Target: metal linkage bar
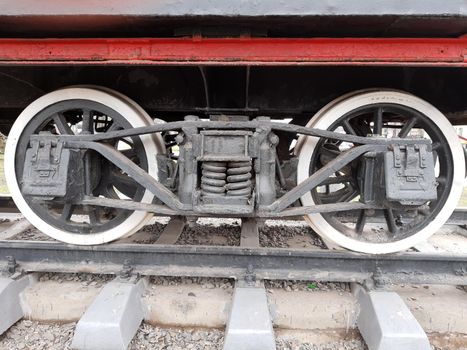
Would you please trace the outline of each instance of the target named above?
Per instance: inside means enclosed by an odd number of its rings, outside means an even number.
[[[295,125],[276,122],[259,121],[253,120],[254,121],[240,122],[230,121],[226,122],[220,121],[179,121],[121,130],[98,134],[72,135],[31,135],[31,141],[49,139],[55,141],[62,141],[71,146],[71,142],[98,141],[104,141],[167,131],[180,130],[184,128],[215,129],[268,129],[324,138],[357,144],[388,145],[425,144],[429,144],[430,140],[424,139],[396,138],[368,137],[358,136],[325,130]]]
[[[142,169],[131,161],[121,153],[109,145],[93,142],[80,142],[73,141],[69,142],[71,147],[90,149],[94,150],[99,153],[117,166],[133,178],[137,182],[145,188],[152,192],[155,196],[172,209],[184,209],[183,205],[175,194],[168,189]]]
[[[396,65],[453,66],[461,67],[467,65],[465,53],[467,42],[466,37],[454,38],[199,38],[122,38],[110,39],[0,39],[0,61],[4,64],[79,64],[83,65],[122,64],[191,65],[325,65]]]
[[[270,205],[260,208],[265,214],[272,213],[282,213],[278,216],[291,216],[298,215],[301,211],[282,212],[303,195],[311,190],[334,173],[355,159],[367,152],[382,152],[392,145],[409,144],[428,144],[430,140],[420,139],[411,139],[397,138],[393,139],[361,137],[323,130],[287,124],[255,120],[247,122],[221,122],[211,121],[207,122],[195,121],[188,121],[160,124],[144,127],[111,132],[104,134],[80,135],[31,135],[31,142],[37,142],[41,139],[45,139],[51,142],[58,142],[72,148],[91,149],[99,153],[129,175],[139,184],[150,191],[168,207],[154,206],[150,204],[113,200],[112,202],[98,198],[85,198],[82,204],[107,206],[112,204],[116,207],[137,210],[146,210],[161,214],[174,215],[172,214],[188,215],[187,211],[193,210],[190,205],[182,204],[178,197],[158,181],[115,149],[98,141],[128,137],[167,130],[172,130],[190,127],[212,129],[243,129],[278,130],[320,137],[324,137],[353,143],[358,145],[343,153],[314,173],[308,179],[289,191]],[[303,214],[309,214],[320,210],[341,211],[340,204],[336,203],[333,207],[321,208],[316,207],[302,208]],[[355,209],[359,209],[358,204],[354,203]],[[345,210],[354,209],[346,206]]]
[[[73,246],[59,243],[16,241],[0,241],[0,266],[5,267],[8,261],[15,260],[18,268],[28,272],[76,272],[116,274],[121,270],[124,262],[132,268],[134,272],[144,275],[157,275],[243,278],[248,274],[254,274],[257,279],[286,279],[355,282],[364,282],[370,279],[377,279],[379,283],[389,282],[394,283],[437,284],[467,285],[467,254],[430,254],[410,252],[388,255],[369,255],[337,251],[267,248],[222,247],[214,246],[174,246],[135,244],[117,244],[93,246]]]
[[[235,214],[244,217],[254,216],[261,218],[279,218],[299,216],[316,213],[337,212],[346,212],[351,210],[374,209],[382,209],[374,204],[369,204],[358,202],[352,202],[348,203],[319,204],[312,206],[303,206],[293,207],[279,211],[268,211],[262,210],[253,213]],[[77,204],[107,207],[111,207],[115,208],[151,212],[159,215],[168,216],[194,216],[198,217],[209,216],[209,214],[185,210],[174,210],[164,205],[142,203],[129,200],[117,199],[112,199],[97,197],[86,197]],[[215,216],[223,216],[217,214]]]
[[[153,211],[160,214],[169,214],[171,209],[177,212],[175,213],[188,215],[185,211],[191,209],[187,206],[182,204],[177,197],[173,193],[135,164],[130,161],[123,155],[113,148],[105,144],[88,141],[67,141],[67,145],[71,147],[80,148],[92,149],[98,152],[128,174],[138,183],[149,190],[160,200],[169,207],[167,208],[157,205],[124,201],[112,200],[108,200],[97,198],[89,198],[80,204],[109,205],[113,203],[117,206],[126,209]],[[363,145],[357,146],[343,153],[310,176],[307,180],[301,183],[289,191],[270,205],[260,209],[265,213],[280,213],[296,201],[304,194],[310,191],[334,173],[355,159],[367,152],[384,151],[388,145]],[[334,204],[330,204],[327,209],[334,211],[348,210],[353,209],[352,205],[359,210],[358,203],[354,203],[349,206],[346,204],[345,209],[341,209],[339,203]],[[293,216],[300,212],[296,210],[287,215],[287,211],[279,216]],[[319,207],[316,206],[306,209],[312,212],[319,212]],[[310,212],[304,212],[304,214],[310,214]]]
[[[382,209],[382,208],[373,203],[349,202],[343,202],[341,203],[319,204],[312,206],[302,206],[292,207],[279,211],[259,211],[256,216],[263,218],[280,218],[300,216],[317,213],[335,213],[353,211],[361,210],[366,209]]]
[[[349,163],[365,153],[371,151],[382,151],[387,147],[383,145],[363,145],[352,148],[341,154],[314,173],[307,179],[292,189],[264,209],[274,211],[281,211],[296,201],[302,196],[317,186],[323,181]]]
[[[445,224],[446,225],[467,225],[467,208],[457,208],[451,215]],[[339,213],[336,213],[336,217],[342,222],[355,222],[358,218],[359,213],[352,211],[343,211]],[[366,222],[369,223],[386,223],[386,220],[383,214],[376,212],[373,216],[367,215]],[[296,208],[299,209],[299,207]]]
[[[79,202],[80,205],[87,205],[107,207],[111,207],[120,209],[124,209],[140,211],[145,211],[155,213],[160,215],[175,216],[179,214],[186,213],[178,210],[174,210],[164,205],[151,204],[132,201],[130,200],[114,199],[98,197],[86,197]]]

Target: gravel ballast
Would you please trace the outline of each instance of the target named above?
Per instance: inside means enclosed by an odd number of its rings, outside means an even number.
[[[197,221],[189,220],[178,240],[176,245],[200,245],[223,246],[240,246],[241,224],[241,219],[209,218],[199,218]],[[325,249],[326,247],[322,240],[309,226],[306,222],[297,220],[280,221],[278,220],[268,220],[263,224],[259,226],[259,239],[261,247],[288,248]],[[165,217],[156,217],[151,220],[151,223],[142,228],[139,232],[127,238],[123,238],[121,241],[127,243],[152,244],[156,242],[160,236],[169,219]],[[30,240],[53,241],[53,239],[34,228],[30,228],[12,237],[11,239],[18,240]]]
[[[129,346],[130,350],[148,349],[155,350],[183,350],[187,349],[200,350],[221,350],[224,339],[224,331],[217,329],[183,329],[155,327],[147,324],[142,324]],[[0,337],[0,350],[22,350],[26,349],[43,350],[71,350],[71,343],[76,323],[71,323],[59,325],[55,324],[41,324],[32,321],[24,320],[14,325],[6,334]],[[316,345],[302,342],[298,339],[286,338],[276,340],[277,350],[366,350],[362,340],[343,340],[325,344]]]
[[[221,350],[224,338],[224,331],[217,329],[181,329],[156,327],[143,323],[129,346],[129,350],[149,349],[154,350],[183,350],[187,349],[200,350]],[[71,350],[71,343],[76,323],[59,324],[40,324],[34,321],[22,320],[16,324],[7,332],[0,337],[0,350]],[[347,339],[312,342],[303,341],[302,337],[291,335],[281,331],[276,340],[277,350],[368,350],[361,337],[357,334],[352,336]],[[446,335],[434,334],[429,336],[431,341],[435,344],[431,346],[432,350],[467,350],[467,335]],[[327,335],[314,335],[324,340]]]
[[[172,328],[160,327],[161,323],[155,323],[156,326],[143,323],[130,345],[130,349],[158,349],[162,350],[195,349],[222,349],[224,337],[224,329],[215,328],[203,329]],[[76,323],[46,324],[28,320],[21,320],[0,337],[0,350],[35,349],[69,349]],[[325,244],[304,221],[281,221],[269,220],[260,227],[260,243],[262,247],[312,249],[325,249]],[[186,226],[177,243],[179,245],[197,245],[238,246],[240,242],[240,219],[211,219],[202,218]],[[278,332],[277,343],[277,350],[365,350],[366,346],[359,336],[317,343],[300,337],[284,336]],[[231,279],[197,278],[189,277],[150,277],[147,294],[158,293],[158,286],[171,286],[176,288],[188,285],[196,285],[205,290],[223,290],[227,293],[232,293],[236,282]],[[269,294],[278,293],[277,288],[291,293],[298,292],[326,292],[349,293],[350,288],[348,283],[327,283],[316,281],[264,281]],[[101,287],[115,277],[108,275],[73,274],[47,274],[40,275],[39,281],[74,282],[83,286]],[[432,337],[432,350],[467,350],[467,336],[460,336],[454,339],[448,335],[442,334]],[[142,235],[135,234],[133,243],[154,243],[160,235],[168,220],[164,218],[155,218],[152,223],[141,230]],[[52,240],[33,228],[14,237],[14,239],[34,240],[32,239]],[[318,294],[306,294],[313,297]],[[291,294],[287,293],[288,300]]]

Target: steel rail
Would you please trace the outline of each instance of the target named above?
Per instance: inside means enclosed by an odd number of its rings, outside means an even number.
[[[115,243],[107,245],[89,246],[76,246],[52,242],[14,241],[0,241],[0,269],[30,272],[50,272],[118,274],[124,269],[141,275],[176,276],[219,277],[240,279],[250,275],[259,279],[280,279],[309,280],[364,283],[372,280],[377,283],[445,284],[458,285],[467,285],[467,254],[429,254],[417,252],[409,252],[387,255],[370,255],[341,251],[272,248],[247,248],[239,247],[124,244]]]

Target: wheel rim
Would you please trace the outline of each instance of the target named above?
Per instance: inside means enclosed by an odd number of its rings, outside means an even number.
[[[140,114],[127,101],[107,92],[86,88],[68,88],[55,91],[38,99],[25,109],[15,123],[8,139],[5,155],[5,165],[11,167],[16,171],[6,179],[13,199],[27,219],[40,230],[56,239],[75,244],[98,244],[110,241],[132,233],[141,227],[148,218],[147,213],[110,209],[88,210],[88,214],[82,209],[78,214],[87,214],[89,218],[84,220],[85,224],[80,224],[78,215],[73,215],[74,220],[63,221],[66,215],[58,217],[57,212],[51,213],[50,208],[38,207],[22,196],[17,179],[21,179],[25,148],[29,135],[45,127],[59,129],[62,134],[65,128],[75,130],[84,119],[83,104],[91,117],[86,118],[93,120],[93,133],[147,125],[148,121]],[[102,172],[93,189],[93,195],[105,195],[109,198],[121,198],[124,192],[135,200],[150,203],[154,195],[139,186],[134,186],[133,194],[126,191],[122,184],[131,184],[131,178],[122,178],[123,173],[119,173],[120,183],[114,186],[118,172],[115,167],[109,167],[105,161],[100,160]],[[127,140],[134,145],[123,151],[137,162],[153,176],[157,178],[157,166],[154,155],[159,152],[156,143],[145,135]],[[62,112],[58,120],[56,116],[52,122],[48,121],[57,112]],[[103,119],[107,118],[107,125]],[[63,205],[62,212],[66,209]],[[100,221],[96,222],[96,216]],[[76,116],[82,114],[81,118]]]
[[[386,223],[385,232],[365,232],[375,227],[365,226],[364,219],[368,213],[362,210],[357,217],[357,221],[346,225],[334,215],[326,214],[316,214],[305,217],[312,227],[321,235],[348,249],[370,253],[387,253],[406,249],[430,236],[440,227],[453,211],[460,195],[459,186],[462,182],[461,169],[464,165],[457,161],[457,156],[462,150],[453,129],[445,117],[432,106],[414,96],[399,92],[389,91],[380,91],[354,94],[324,108],[310,121],[309,126],[343,132],[365,136],[369,129],[372,134],[375,130],[375,122],[357,131],[356,123],[348,122],[362,116],[368,119],[368,110],[382,111],[382,121],[386,124],[390,121],[394,121],[392,129],[396,129],[395,116],[405,115],[408,121],[415,115],[417,119],[411,128],[423,128],[434,142],[434,146],[440,155],[438,175],[444,177],[438,189],[438,200],[429,204],[430,212],[421,220],[419,216],[412,218],[410,226],[407,217],[399,218],[400,210],[391,210],[385,213]],[[299,156],[298,182],[304,181],[316,168],[322,148],[326,141],[308,137],[303,143]],[[337,200],[323,192],[314,191],[302,198],[303,205],[348,201],[359,194],[351,194],[352,184],[347,192],[339,188],[341,199]],[[401,133],[404,137],[410,128],[406,127]],[[382,132],[380,127],[376,134]],[[305,166],[308,161],[308,170]]]

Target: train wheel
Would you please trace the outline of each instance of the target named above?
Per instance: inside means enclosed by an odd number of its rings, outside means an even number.
[[[113,95],[119,99],[123,100],[136,110],[138,114],[140,114],[147,123],[152,124],[155,122],[159,123],[165,123],[165,121],[158,119],[154,121],[140,105],[133,100],[127,96],[119,92],[109,88],[103,86],[93,85],[78,85],[74,86],[66,87],[67,89],[72,87],[81,88],[96,89],[107,93]],[[160,133],[156,134],[147,135],[143,136],[147,139],[152,138],[152,141],[146,141],[155,143],[157,149],[157,153],[166,153],[165,143]],[[141,227],[154,216],[153,213],[147,213],[147,217],[142,223],[138,229]],[[130,237],[137,230],[132,230],[120,238]],[[157,174],[153,174],[154,177],[157,178]],[[157,173],[157,171],[154,172]]]
[[[29,105],[16,120],[8,136],[5,153],[5,168],[12,170],[6,173],[6,179],[12,198],[25,217],[40,230],[55,239],[68,243],[85,245],[102,244],[136,232],[150,217],[147,212],[100,207],[74,205],[57,200],[51,201],[35,201],[22,194],[20,184],[22,177],[25,155],[28,148],[30,135],[45,131],[56,134],[99,133],[128,128],[150,125],[152,121],[136,103],[116,92],[103,88],[71,87],[54,91],[38,99]],[[92,195],[98,197],[115,198],[131,198],[136,201],[151,203],[154,197],[150,192],[138,185],[127,175],[92,151],[87,151],[92,167],[92,178],[87,180],[92,184]],[[157,164],[155,155],[163,151],[161,140],[150,135],[125,139],[111,144],[131,160],[157,179]]]
[[[317,113],[306,126],[362,136],[381,135],[387,137],[404,137],[416,134],[431,139],[435,158],[435,173],[438,184],[437,191],[437,200],[427,203],[422,210],[400,205],[381,210],[361,210],[353,215],[353,220],[344,219],[343,215],[331,214],[312,214],[305,217],[313,229],[320,235],[348,249],[360,252],[378,254],[395,252],[405,250],[426,239],[438,230],[446,221],[455,209],[462,191],[465,171],[465,167],[463,151],[455,131],[450,123],[442,113],[425,101],[406,93],[395,91],[376,91],[372,90],[353,93],[330,103]],[[312,191],[301,198],[302,204],[308,206],[316,204],[346,202],[358,200],[360,195],[359,179],[362,175],[357,161],[342,169]],[[343,151],[354,145],[348,143],[310,137],[303,137],[296,143],[300,146],[297,153],[299,158],[297,176],[298,184],[306,179],[315,171]],[[385,220],[383,224],[370,223],[369,216],[379,216]]]

